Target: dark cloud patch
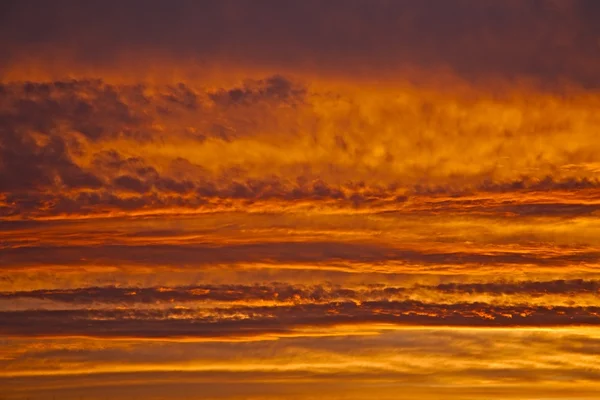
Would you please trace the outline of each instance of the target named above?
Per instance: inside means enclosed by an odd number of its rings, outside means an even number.
[[[502,192],[519,190],[540,191],[566,190],[569,191],[576,190],[595,189],[600,188],[600,180],[586,177],[573,177],[562,179],[557,179],[547,175],[545,178],[538,180],[527,179],[525,178],[506,183],[496,183],[489,181],[484,182],[478,189],[491,192]]]
[[[72,0],[46,2],[39,0],[13,0],[3,14],[0,33],[7,62],[24,52],[43,54],[58,48],[72,52],[76,62],[95,66],[109,63],[128,52],[137,55],[157,54],[174,60],[215,61],[231,64],[306,69],[326,72],[379,74],[392,72],[407,66],[426,68],[450,68],[470,80],[485,76],[511,78],[528,77],[538,79],[550,86],[566,80],[590,87],[598,87],[598,69],[600,57],[597,39],[600,34],[597,25],[600,12],[594,0],[552,1],[520,0],[387,1],[349,0],[342,5],[314,0],[290,4],[272,0],[234,0],[201,2],[183,1],[167,6],[161,1],[142,1],[83,3]],[[242,91],[230,93],[233,97],[245,95]]]
[[[503,193],[518,192],[522,193],[533,192],[568,191],[595,189],[600,188],[600,180],[586,177],[572,177],[559,179],[548,176],[542,179],[537,179],[526,177],[520,179],[504,182],[500,182],[489,180],[485,180],[469,188],[460,188],[448,186],[430,186],[418,184],[413,187],[411,192],[416,195],[451,195],[457,197],[478,193]]]
[[[245,105],[250,106],[264,101],[269,102],[275,102],[281,104],[294,104],[300,102],[306,93],[306,89],[282,76],[276,75],[264,80],[258,81],[248,81],[244,86],[218,91],[208,96],[216,103],[223,106]]]
[[[159,173],[155,168],[149,165],[140,157],[122,157],[118,151],[113,149],[109,150],[104,150],[95,154],[92,163],[97,169],[102,171],[108,175],[114,175],[125,174],[138,177],[144,180],[148,179],[155,180],[159,178]]]
[[[14,127],[26,133],[32,131],[44,134],[57,133],[57,130],[70,129],[79,132],[88,139],[97,140],[107,136],[116,136],[140,123],[140,118],[126,102],[118,88],[104,83],[100,80],[74,80],[70,81],[42,82],[30,82],[14,83],[6,86],[6,90],[2,95],[3,111]]]
[[[118,188],[123,190],[128,191],[134,192],[142,194],[150,190],[150,186],[141,181],[141,180],[131,176],[123,175],[118,177],[113,180],[113,184]]]
[[[174,86],[168,87],[166,92],[161,95],[163,100],[168,104],[172,104],[178,107],[182,107],[187,110],[192,111],[197,110],[199,106],[199,102],[198,95],[189,87],[183,83],[179,83],[178,85]]]
[[[600,209],[600,204],[572,204],[550,203],[543,203],[541,204],[517,204],[497,207],[494,211],[501,212],[507,212],[522,216],[559,216],[570,217],[590,215],[596,214]]]
[[[77,215],[84,213],[101,214],[106,212],[136,210],[151,212],[174,207],[198,211],[243,210],[253,206],[270,205],[274,207],[328,207],[352,210],[369,210],[374,213],[393,213],[411,215],[476,215],[509,218],[543,217],[566,218],[596,215],[600,210],[600,205],[587,203],[587,199],[594,194],[581,192],[581,201],[560,202],[560,193],[555,193],[556,202],[543,202],[515,192],[512,200],[497,200],[484,193],[471,193],[469,199],[466,195],[426,194],[401,195],[401,191],[363,188],[358,189],[352,185],[334,185],[320,180],[297,182],[281,178],[249,179],[216,179],[205,175],[181,174],[186,177],[177,178],[146,164],[139,158],[106,161],[103,167],[94,170],[98,175],[75,165],[61,149],[64,145],[59,138],[55,149],[52,143],[36,154],[28,153],[33,163],[22,164],[22,158],[10,155],[3,162],[11,168],[22,166],[18,173],[6,174],[0,177],[0,187],[4,191],[7,202],[0,214],[33,217],[62,214]],[[60,192],[60,187],[74,189],[93,189],[93,191]],[[41,189],[55,190],[52,194]]]
[[[451,200],[434,200],[430,201],[425,205],[420,205],[420,211],[425,214],[429,214],[442,212],[446,213],[480,215],[494,215],[501,216],[505,218],[534,217],[543,217],[572,218],[584,216],[592,216],[596,214],[600,211],[600,204],[570,203],[562,203],[558,202],[548,203],[537,202],[536,200],[524,201],[505,200],[498,202],[491,199],[462,199],[458,197]]]
[[[73,162],[70,157],[65,142],[61,137],[52,135],[40,143],[31,137],[24,135],[8,126],[0,127],[0,193],[5,193],[16,198],[23,198],[23,192],[60,188],[63,184],[66,188],[99,188],[102,184],[101,179],[89,171],[85,171]]]
[[[287,302],[296,300],[301,301],[326,301],[344,295],[356,296],[355,292],[351,290],[326,288],[322,286],[306,287],[281,284],[271,285],[211,285],[169,288],[134,288],[104,287],[86,288],[70,290],[40,290],[28,292],[0,293],[0,298],[9,299],[24,297],[87,304],[98,302],[105,303],[154,303],[160,301],[166,302],[215,301],[244,301],[263,300]]]
[[[104,184],[98,177],[93,174],[89,172],[83,171],[77,167],[73,165],[67,173],[61,175],[62,182],[66,185],[71,188],[90,188],[95,189],[100,187]]]
[[[307,304],[273,307],[238,307],[223,309],[214,309],[200,313],[194,309],[142,310],[131,309],[127,310],[17,311],[0,313],[0,332],[5,335],[44,336],[59,336],[74,335],[110,337],[206,337],[241,336],[291,332],[295,329],[310,326],[320,326],[324,327],[342,324],[388,323],[400,325],[435,326],[547,326],[600,325],[600,307],[495,306],[481,303],[427,304],[416,301],[367,301],[359,304],[352,302],[336,302],[324,304]]]
[[[219,185],[218,182],[203,182],[197,188],[197,193],[202,196],[211,197],[238,199],[243,199],[251,201],[278,200],[288,201],[307,200],[345,200],[346,196],[345,192],[348,188],[341,186],[336,186],[325,183],[321,180],[292,182],[274,177],[261,179],[233,180],[227,186]]]
[[[66,134],[72,131],[79,132],[84,140],[96,141],[107,135],[114,136],[123,131],[125,125],[134,124],[138,122],[129,109],[120,99],[115,89],[98,81],[67,81],[43,83],[24,82],[19,84],[5,85],[0,98],[0,191],[22,196],[26,193],[33,195],[49,189],[58,191],[62,189],[85,188],[97,189],[103,185],[102,179],[92,171],[86,170],[73,161],[73,155],[81,152],[80,139]]]
[[[591,280],[577,279],[573,280],[535,281],[514,282],[472,283],[447,283],[436,286],[435,289],[443,292],[469,294],[481,293],[498,294],[496,295],[527,294],[537,296],[547,294],[567,294],[574,295],[588,293],[592,294],[600,292],[600,282]]]
[[[401,196],[391,199],[384,193],[356,193],[349,187],[328,184],[320,180],[298,184],[289,180],[276,178],[222,180],[213,178],[207,179],[189,174],[184,180],[162,175],[154,168],[146,165],[140,158],[119,159],[104,154],[93,161],[99,172],[105,172],[104,176],[115,176],[107,184],[91,174],[75,170],[63,180],[74,188],[86,187],[96,189],[91,192],[45,194],[39,191],[43,185],[27,188],[31,191],[25,195],[14,193],[7,194],[11,205],[6,214],[30,216],[63,214],[100,213],[111,211],[133,210],[132,204],[138,204],[140,209],[149,211],[172,207],[213,211],[231,207],[243,209],[253,204],[268,203],[283,206],[292,206],[297,203],[308,202],[317,204],[322,203],[330,206],[355,208],[397,206],[405,202],[408,198]],[[49,187],[56,187],[48,178],[44,183]],[[47,203],[48,207],[38,207],[43,202]]]
[[[65,139],[72,132],[79,134],[81,140],[96,142],[108,139],[124,138],[146,142],[160,139],[161,134],[152,127],[153,122],[161,117],[150,112],[152,107],[168,110],[167,114],[184,113],[194,113],[202,107],[201,103],[206,96],[205,92],[198,94],[183,83],[175,86],[161,86],[152,94],[148,94],[145,85],[118,85],[108,84],[98,79],[81,79],[75,80],[44,82],[14,82],[3,85],[3,89],[0,93],[0,120],[2,128],[23,139],[31,138],[35,134],[46,136],[59,136]],[[102,157],[116,158],[108,149]]]
[[[195,186],[193,182],[189,181],[179,181],[169,178],[160,178],[155,181],[155,186],[159,191],[176,193],[181,194],[189,193],[193,190]]]
[[[352,301],[357,302],[395,299],[399,296],[409,296],[424,290],[443,294],[470,295],[474,294],[507,295],[521,294],[536,297],[544,295],[562,295],[573,297],[584,294],[600,294],[600,282],[596,281],[578,279],[571,280],[504,282],[470,283],[446,283],[435,286],[420,285],[409,287],[385,287],[381,285],[369,288],[346,288],[335,285],[295,285],[280,283],[245,285],[211,285],[172,287],[94,287],[74,289],[22,291],[18,292],[0,292],[0,299],[12,299],[27,298],[48,300],[67,303],[82,304],[104,303],[109,304],[125,304],[144,303],[149,304],[179,302],[249,302],[260,301],[310,303],[320,303],[338,301]]]
[[[160,116],[147,114],[147,109],[153,105],[168,110],[168,114],[201,112],[203,99],[207,97],[206,91],[196,92],[183,83],[159,88],[150,96],[143,85],[109,85],[100,80],[69,80],[50,82],[18,82],[2,85],[0,99],[0,191],[9,195],[10,201],[0,209],[1,215],[14,215],[43,210],[62,213],[90,211],[89,206],[95,203],[104,209],[115,207],[130,210],[132,199],[111,198],[102,204],[107,195],[101,192],[116,189],[144,195],[153,190],[164,195],[158,200],[150,198],[138,199],[142,206],[157,207],[168,205],[195,207],[203,201],[170,198],[165,197],[196,192],[203,197],[207,197],[259,200],[263,197],[283,197],[285,190],[276,180],[235,181],[213,188],[214,183],[206,183],[203,188],[198,180],[208,177],[201,167],[181,158],[173,161],[162,175],[143,158],[136,156],[125,156],[116,149],[101,150],[94,154],[84,154],[86,144],[122,138],[143,142],[163,140],[165,136],[152,125]],[[260,103],[267,102],[266,108],[298,100],[305,90],[281,76],[274,76],[261,81],[250,82],[243,88],[246,104],[260,108]],[[231,116],[241,126],[257,124],[251,112],[248,116]],[[83,168],[75,162],[76,156],[87,156],[92,158],[91,168]],[[74,194],[63,189],[95,189],[99,192]],[[208,129],[199,136],[192,133],[192,140],[202,140],[212,132]],[[78,208],[77,196],[89,197],[90,202],[83,199]],[[216,112],[211,118],[229,118]],[[55,192],[55,198],[48,198],[48,190]],[[259,112],[258,120],[265,117]],[[228,139],[219,134],[217,138]]]
[[[188,245],[147,245],[143,246],[107,245],[88,247],[67,246],[57,247],[20,247],[3,249],[3,263],[12,267],[53,264],[68,265],[81,265],[99,263],[107,265],[135,264],[152,265],[198,266],[216,264],[232,264],[244,262],[252,263],[256,262],[272,264],[315,263],[372,263],[376,264],[390,262],[435,265],[442,269],[452,265],[529,265],[561,267],[578,263],[596,263],[600,258],[600,252],[591,252],[552,256],[538,256],[534,254],[511,252],[499,252],[490,254],[458,252],[423,252],[380,245],[320,241],[312,242],[289,242],[281,240],[277,242],[242,244],[234,244],[222,246],[192,244]]]

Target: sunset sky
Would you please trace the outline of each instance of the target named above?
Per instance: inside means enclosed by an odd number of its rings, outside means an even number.
[[[406,400],[600,399],[600,0],[131,0],[85,1],[5,0],[0,3],[0,400],[88,399],[353,400]]]

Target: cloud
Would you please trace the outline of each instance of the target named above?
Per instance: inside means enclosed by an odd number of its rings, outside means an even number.
[[[192,266],[197,267],[222,264],[257,263],[280,265],[315,263],[320,264],[332,263],[363,266],[367,264],[376,269],[379,264],[395,262],[397,266],[407,265],[449,267],[447,266],[508,265],[529,265],[553,267],[565,267],[574,263],[595,264],[600,257],[600,253],[596,251],[541,256],[524,252],[497,252],[493,254],[454,251],[446,252],[426,252],[413,249],[398,248],[381,244],[349,243],[322,240],[301,242],[272,240],[265,242],[221,245],[213,244],[180,244],[128,245],[123,244],[90,246],[34,246],[7,248],[3,250],[3,262],[13,268],[37,265],[81,265],[102,263],[106,265]]]
[[[277,75],[257,82],[248,82],[242,87],[237,87],[226,90],[222,89],[208,95],[216,103],[228,107],[238,105],[243,105],[247,106],[256,104],[264,101],[269,102],[274,102],[278,104],[294,104],[302,101],[306,93],[306,89],[299,85],[292,82],[283,76]]]
[[[0,140],[0,156],[2,160],[0,166],[0,192],[17,195],[16,201],[19,193],[33,187],[39,190],[57,185],[63,185],[67,188],[98,188],[102,186],[102,181],[91,172],[82,169],[70,160],[67,151],[65,142],[62,138],[55,136],[48,137],[45,144],[37,144],[30,138],[19,136],[5,129]]]
[[[499,295],[508,295],[518,293],[525,293],[533,295],[554,294],[570,294],[574,295],[584,293],[597,293],[600,289],[600,283],[597,281],[588,281],[580,279],[574,279],[572,280],[558,280],[542,282],[534,281],[527,281],[515,283],[510,282],[502,283],[495,282],[485,283],[447,283],[438,285],[436,289],[446,292],[455,292],[468,294],[471,293],[491,293]]]
[[[318,1],[305,1],[300,4],[284,5],[276,1],[265,1],[259,4],[251,1],[230,1],[203,3],[185,1],[166,7],[159,2],[130,1],[125,4],[105,3],[91,5],[65,0],[50,4],[34,1],[13,1],[6,4],[1,32],[7,52],[6,63],[18,59],[25,52],[44,54],[58,47],[78,63],[96,66],[111,64],[129,52],[131,58],[147,61],[170,59],[173,64],[183,59],[224,64],[232,68],[238,65],[314,71],[333,74],[391,75],[409,67],[423,69],[448,68],[469,79],[496,77],[515,79],[526,77],[538,79],[550,86],[563,79],[592,88],[598,86],[598,30],[596,22],[599,11],[593,0],[563,2],[458,0],[441,4],[434,1],[415,2],[403,1],[373,3],[362,0],[348,0],[343,8]]]
[[[139,309],[117,310],[76,310],[46,311],[38,310],[2,312],[0,330],[4,335],[43,336],[153,337],[204,337],[237,336],[290,333],[296,329],[312,326],[331,326],[345,324],[383,323],[413,326],[463,326],[478,327],[501,326],[547,326],[600,325],[599,307],[496,306],[477,303],[429,304],[416,301],[365,301],[359,304],[352,302],[336,302],[324,304],[305,304],[275,307],[263,306],[205,310],[191,309],[143,310]]]
[[[191,81],[174,84],[108,83],[100,79],[79,79],[43,82],[28,81],[3,84],[1,93],[3,129],[0,147],[2,153],[0,190],[6,198],[0,208],[2,216],[27,218],[54,215],[81,215],[176,210],[196,211],[285,209],[323,207],[351,210],[490,213],[500,215],[573,217],[598,213],[592,192],[597,189],[596,142],[592,141],[595,119],[593,98],[584,95],[570,99],[535,92],[527,95],[527,100],[493,99],[476,90],[477,101],[473,102],[413,86],[386,91],[364,87],[310,85],[280,74],[219,87],[198,85]],[[498,202],[493,194],[519,194],[509,202]],[[568,147],[562,146],[565,131],[572,131],[575,136]],[[520,141],[529,137],[534,151],[526,152]],[[579,194],[567,201],[565,191]]]
[[[118,188],[137,193],[144,193],[149,190],[149,186],[145,185],[142,181],[136,178],[127,175],[123,175],[118,177],[113,180],[113,184]]]
[[[532,306],[549,305],[573,305],[576,298],[582,306],[584,302],[590,305],[597,304],[592,300],[600,290],[600,284],[593,280],[574,279],[570,280],[473,283],[457,282],[434,285],[419,284],[410,286],[370,285],[366,287],[325,284],[308,285],[287,283],[259,283],[252,285],[233,284],[147,287],[120,287],[112,286],[6,292],[0,292],[0,300],[19,302],[21,309],[26,306],[51,309],[99,307],[104,308],[116,305],[126,305],[133,307],[140,305],[162,308],[169,307],[174,303],[183,304],[193,307],[203,304],[202,308],[219,307],[226,303],[236,304],[257,305],[264,303],[283,305],[296,304],[321,304],[337,302],[393,301],[419,300],[431,304],[437,302],[447,304],[463,301],[470,298],[472,302],[486,303],[492,305],[526,305]]]
[[[288,337],[262,341],[181,339],[157,340],[140,339],[117,340],[94,338],[8,338],[10,359],[4,361],[5,371],[1,383],[7,395],[84,395],[94,399],[106,397],[122,399],[135,395],[183,399],[196,390],[216,398],[233,399],[241,397],[254,399],[305,398],[314,395],[314,387],[323,386],[318,395],[348,400],[373,396],[390,400],[396,398],[399,387],[403,389],[403,397],[411,400],[441,398],[459,400],[485,398],[498,399],[544,396],[574,396],[591,400],[594,395],[594,383],[598,378],[598,369],[588,363],[596,360],[592,353],[589,359],[566,348],[583,349],[595,342],[593,330],[586,328],[556,329],[441,329],[421,327],[382,331],[377,334],[354,336]],[[477,384],[483,379],[492,379],[498,384],[491,389]],[[568,378],[564,383],[557,384],[556,376]]]
[[[272,0],[180,1],[173,5],[158,1],[95,2],[22,0],[0,3],[0,238],[0,360],[0,369],[13,378],[66,373],[70,382],[44,381],[60,397],[72,397],[81,380],[118,384],[130,372],[138,379],[158,370],[185,381],[183,369],[212,382],[291,382],[314,391],[308,380],[340,384],[320,397],[360,398],[346,386],[350,380],[362,382],[363,397],[378,398],[377,387],[396,399],[398,391],[436,398],[491,398],[482,388],[514,390],[504,397],[541,397],[538,389],[525,394],[522,383],[553,394],[573,380],[576,394],[598,382],[596,351],[599,320],[600,173],[598,48],[600,7],[592,0],[554,1],[520,0],[386,1],[348,0],[342,5],[313,0],[285,4]],[[0,385],[26,391],[42,382],[19,384],[1,378]],[[446,394],[423,392],[432,388],[447,390]]]

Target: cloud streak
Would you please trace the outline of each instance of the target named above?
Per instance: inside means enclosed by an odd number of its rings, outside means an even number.
[[[481,304],[458,303],[454,304],[427,304],[415,301],[365,301],[358,304],[351,302],[342,302],[273,307],[238,307],[206,311],[190,309],[146,310],[119,310],[25,311],[3,312],[0,329],[5,336],[59,336],[140,337],[158,338],[165,337],[191,337],[250,336],[268,334],[289,334],[298,329],[310,327],[324,327],[351,324],[393,324],[409,326],[455,326],[492,327],[529,326],[538,327],[600,325],[600,307],[548,307],[522,306],[504,307]]]

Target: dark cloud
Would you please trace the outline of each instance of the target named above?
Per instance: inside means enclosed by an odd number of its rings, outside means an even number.
[[[532,191],[576,190],[595,189],[600,188],[600,180],[587,177],[573,177],[561,179],[557,179],[547,175],[545,178],[536,180],[524,178],[507,183],[503,183],[488,181],[483,182],[477,189],[488,192],[503,192],[519,190]]]
[[[124,93],[118,88],[111,85],[104,84],[101,80],[72,80],[68,81],[44,82],[25,82],[6,85],[1,95],[3,108],[3,117],[11,124],[11,129],[17,129],[23,133],[28,133],[32,131],[44,134],[50,134],[59,130],[71,129],[80,133],[89,140],[96,140],[108,136],[117,136],[130,127],[141,122],[139,115],[135,115],[133,110],[125,103],[124,94],[131,100],[131,95],[135,88],[131,87]]]
[[[160,178],[155,181],[155,186],[158,190],[166,192],[171,192],[181,194],[189,193],[193,190],[195,186],[193,182],[189,181],[179,181],[169,178]]]
[[[352,302],[336,302],[324,304],[306,304],[290,306],[269,307],[265,306],[216,309],[201,313],[194,309],[146,310],[130,309],[126,310],[16,311],[0,313],[0,332],[5,335],[50,336],[86,335],[108,337],[130,336],[135,337],[206,337],[258,335],[268,333],[283,333],[307,326],[330,326],[340,324],[389,323],[401,325],[442,326],[542,326],[573,325],[600,325],[599,307],[494,306],[480,303],[428,304],[415,301],[366,301],[359,304]]]
[[[178,107],[182,107],[188,110],[193,111],[199,107],[199,103],[198,96],[193,90],[183,83],[180,83],[176,86],[168,87],[166,92],[160,96],[168,103],[166,104],[170,103]]]
[[[51,300],[63,302],[88,304],[97,302],[104,303],[154,303],[160,301],[166,302],[215,301],[247,301],[264,300],[284,302],[295,301],[328,301],[333,299],[350,298],[357,298],[361,294],[357,291],[339,288],[326,287],[318,285],[313,287],[297,286],[282,284],[274,284],[270,285],[212,285],[166,288],[137,288],[105,287],[85,288],[69,290],[41,290],[26,292],[0,293],[0,298],[13,299],[24,297]]]
[[[135,122],[128,109],[119,99],[115,90],[95,81],[70,81],[66,82],[40,83],[25,82],[20,84],[5,85],[0,95],[1,109],[0,116],[0,192],[22,196],[27,192],[34,197],[42,191],[50,189],[98,188],[103,185],[102,179],[93,172],[82,168],[73,161],[72,155],[81,151],[79,139],[64,134],[72,130],[78,132],[86,139],[97,140],[106,135],[118,134],[115,123],[120,126]]]
[[[474,294],[509,295],[521,294],[536,297],[544,295],[564,295],[572,297],[584,294],[600,294],[600,281],[577,279],[571,280],[505,282],[469,283],[446,283],[435,286],[420,285],[409,287],[384,287],[360,288],[346,288],[334,285],[295,285],[280,283],[245,285],[211,285],[172,287],[95,287],[72,289],[23,291],[15,292],[0,292],[0,299],[12,299],[27,298],[48,300],[67,303],[82,304],[104,303],[109,304],[130,304],[139,303],[154,304],[160,302],[240,302],[271,301],[275,302],[320,303],[338,301],[353,301],[358,302],[378,300],[386,300],[413,295],[423,290],[445,294],[467,295]]]
[[[511,213],[522,216],[561,216],[570,217],[592,215],[600,211],[600,204],[572,204],[550,203],[544,203],[542,204],[517,204],[497,207],[494,211]]]
[[[562,179],[555,178],[547,176],[542,179],[538,179],[523,177],[520,179],[504,182],[485,179],[470,188],[460,188],[449,186],[433,186],[418,184],[412,188],[412,193],[416,195],[450,195],[457,197],[479,193],[496,193],[517,192],[522,193],[533,192],[556,191],[568,191],[594,189],[600,188],[600,180],[587,177],[570,177]]]
[[[10,266],[58,264],[63,265],[81,265],[98,263],[115,264],[130,264],[194,266],[248,262],[256,262],[273,264],[308,263],[380,263],[391,262],[436,265],[443,268],[453,265],[529,265],[562,267],[578,263],[596,263],[600,258],[600,253],[592,251],[572,254],[548,256],[540,256],[533,254],[510,252],[499,252],[490,254],[459,252],[422,252],[410,249],[395,248],[382,245],[328,241],[302,242],[291,242],[282,240],[260,243],[220,245],[185,244],[179,245],[119,245],[46,247],[42,246],[19,247],[3,249],[3,263]],[[86,260],[81,260],[84,253]]]
[[[519,217],[557,217],[572,218],[582,216],[590,216],[594,215],[600,211],[600,205],[596,204],[572,203],[565,203],[555,202],[549,203],[543,202],[539,202],[534,199],[527,201],[527,199],[514,201],[515,200],[503,200],[499,202],[489,198],[471,199],[463,199],[457,197],[450,200],[432,200],[425,205],[420,207],[421,214],[430,214],[442,212],[458,214],[483,215],[496,215],[504,218]]]
[[[63,185],[67,188],[98,188],[102,186],[102,180],[89,171],[85,171],[74,163],[70,157],[64,140],[59,136],[50,135],[45,143],[38,143],[30,137],[11,130],[8,126],[0,127],[0,192],[15,196],[15,200],[22,197],[24,192],[32,190],[39,191],[50,188],[59,188]]]
[[[323,71],[379,73],[394,71],[406,65],[425,68],[448,67],[468,78],[487,76],[539,78],[549,85],[563,79],[591,87],[598,87],[599,48],[597,40],[600,34],[597,22],[600,11],[594,0],[552,1],[520,0],[495,1],[489,0],[418,1],[350,0],[342,4],[312,0],[290,4],[272,0],[236,0],[199,2],[186,0],[167,5],[164,1],[129,0],[86,3],[70,0],[47,2],[39,0],[5,1],[0,33],[7,61],[23,52],[48,52],[58,47],[72,53],[78,62],[94,65],[105,64],[126,53],[153,54],[179,59],[222,61],[234,64],[287,67]],[[229,94],[243,97],[243,91]]]
[[[139,193],[144,193],[148,191],[150,187],[140,180],[134,177],[126,175],[122,175],[114,179],[113,183],[117,188],[122,189],[128,191]]]
[[[249,81],[242,87],[238,87],[226,90],[221,90],[210,94],[209,97],[216,103],[224,106],[245,105],[254,105],[263,101],[274,102],[286,104],[294,104],[300,102],[306,91],[302,86],[294,83],[282,76],[276,75],[265,80],[259,81]]]
[[[511,282],[467,283],[447,283],[436,286],[435,289],[443,292],[468,294],[481,293],[485,293],[502,295],[519,294],[527,294],[535,296],[547,294],[567,294],[574,295],[586,293],[594,294],[600,292],[600,281],[578,279],[572,280],[535,281]]]
[[[94,154],[83,154],[82,146],[86,143],[125,138],[141,142],[160,141],[163,135],[152,127],[153,121],[161,116],[150,115],[144,110],[151,105],[168,114],[179,112],[194,112],[201,107],[200,96],[183,83],[176,86],[161,87],[159,92],[148,98],[143,85],[111,85],[98,80],[69,80],[50,82],[21,82],[2,85],[0,95],[0,191],[7,194],[10,206],[4,206],[0,211],[3,215],[17,215],[36,210],[52,210],[60,213],[89,212],[92,206],[105,209],[116,208],[130,210],[135,202],[142,206],[179,206],[198,207],[198,201],[164,197],[173,194],[184,194],[196,191],[203,197],[233,198],[255,200],[262,196],[273,197],[276,193],[266,194],[268,185],[278,185],[276,181],[231,182],[228,187],[213,188],[213,184],[191,181],[203,178],[205,174],[190,173],[202,168],[181,158],[172,162],[169,171],[178,176],[187,175],[186,179],[160,175],[156,169],[140,157],[124,156],[115,149],[101,150]],[[244,96],[244,104],[255,107],[262,101],[285,103],[302,95],[303,90],[281,76],[273,76],[262,81],[250,82],[243,88]],[[121,198],[111,191],[116,189],[144,195],[153,189],[166,195],[159,198]],[[84,169],[75,163],[74,158],[82,155],[92,156],[92,170]],[[61,192],[65,189],[104,189],[112,192],[80,193]],[[201,140],[212,132],[208,130],[193,139]],[[49,189],[55,192],[54,197],[47,195]],[[278,195],[282,197],[285,190],[279,190]],[[203,99],[208,97],[207,92],[202,92]],[[241,118],[243,124],[248,122],[246,118]]]

